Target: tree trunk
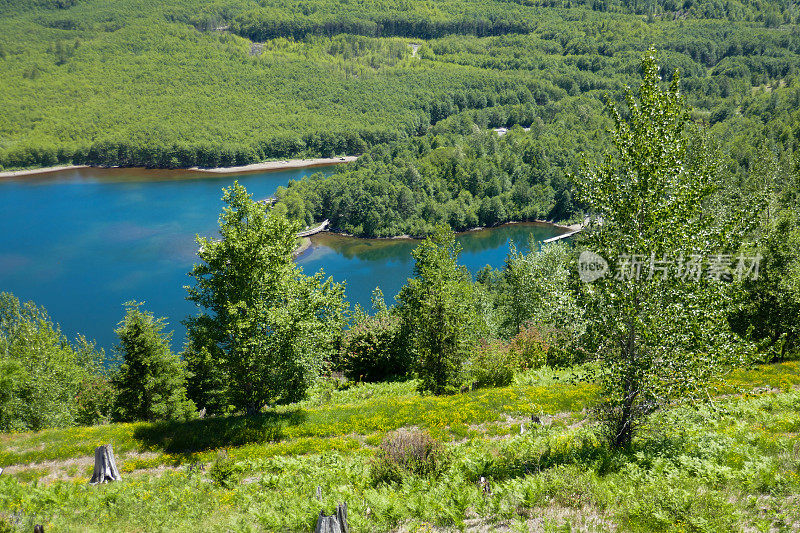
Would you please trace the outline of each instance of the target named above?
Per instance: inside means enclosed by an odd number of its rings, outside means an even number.
[[[108,444],[106,445],[98,446],[95,451],[95,458],[94,471],[91,479],[90,484],[104,483],[110,481],[120,481],[121,477],[116,465],[112,446]]]
[[[349,533],[349,528],[347,518],[347,507],[346,503],[341,503],[337,505],[335,514],[327,517],[321,509],[314,533]]]

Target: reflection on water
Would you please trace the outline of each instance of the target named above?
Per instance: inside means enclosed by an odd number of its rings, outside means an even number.
[[[184,286],[190,282],[187,274],[196,258],[195,234],[212,235],[218,227],[217,218],[222,206],[220,190],[238,179],[256,198],[265,198],[290,180],[317,172],[332,172],[333,166],[238,175],[209,175],[196,172],[134,169],[77,169],[0,181],[0,291],[12,291],[18,298],[44,305],[69,338],[80,332],[107,349],[115,344],[114,326],[123,316],[123,303],[130,300],[146,301],[146,308],[158,316],[166,316],[176,331],[173,346],[179,349],[185,336],[180,321],[196,309],[186,300]],[[360,240],[322,233],[313,238],[313,247],[297,260],[309,275],[322,268],[339,281],[347,281],[348,299],[369,306],[371,291],[379,285],[390,301],[413,271],[411,252],[417,240]],[[460,261],[474,272],[486,264],[502,266],[511,239],[524,246],[530,233],[540,240],[557,234],[562,231],[545,225],[517,224],[458,236],[464,250]]]
[[[325,233],[313,236],[311,248],[298,258],[298,262],[307,274],[322,269],[337,281],[347,281],[347,295],[351,302],[369,307],[371,294],[376,287],[380,287],[388,303],[393,303],[393,298],[413,273],[414,261],[410,254],[420,241],[408,239],[357,239],[345,236]],[[528,251],[530,238],[535,242],[566,232],[565,230],[541,223],[506,224],[489,230],[467,232],[458,235],[457,240],[462,246],[460,263],[465,265],[474,273],[488,264],[494,267],[502,266],[513,241],[519,251]]]

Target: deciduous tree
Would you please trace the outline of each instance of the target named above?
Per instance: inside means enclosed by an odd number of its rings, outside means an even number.
[[[335,351],[344,321],[344,287],[330,279],[324,280],[322,272],[307,277],[293,261],[292,253],[298,243],[295,235],[299,224],[289,221],[281,211],[273,210],[253,200],[244,187],[236,183],[224,191],[225,206],[220,217],[220,239],[198,237],[200,263],[196,264],[190,274],[196,283],[188,289],[188,299],[198,304],[199,314],[187,319],[189,342],[186,356],[192,373],[190,391],[201,407],[220,411],[228,406],[256,413],[265,405],[289,402],[302,398]]]
[[[714,158],[695,135],[690,137],[691,124],[688,111],[681,97],[677,73],[668,89],[662,88],[653,49],[642,59],[643,81],[637,98],[628,90],[625,117],[611,102],[608,107],[617,125],[612,133],[617,156],[609,156],[604,164],[587,169],[578,179],[583,200],[597,219],[586,242],[587,251],[601,256],[611,267],[607,275],[583,286],[589,321],[589,347],[600,360],[599,378],[603,400],[598,410],[613,446],[629,447],[635,432],[653,412],[673,401],[702,398],[715,372],[727,363],[735,362],[736,348],[725,319],[727,289],[722,279],[708,274],[704,260],[729,251],[733,245],[703,210],[714,190]]]
[[[10,293],[0,293],[0,431],[20,431],[74,425],[78,407],[76,396],[80,391],[82,383],[98,371],[103,354],[81,338],[74,345],[68,342],[43,308],[38,307],[31,302],[22,303]]]

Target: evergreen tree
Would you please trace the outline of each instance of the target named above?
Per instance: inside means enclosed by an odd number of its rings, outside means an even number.
[[[461,248],[456,242],[451,229],[439,225],[432,236],[422,242],[412,253],[415,260],[414,275],[398,294],[399,312],[402,318],[406,341],[416,361],[417,371],[421,380],[420,390],[440,394],[456,392],[461,383],[463,363],[481,330],[481,325],[477,311],[477,304],[470,275],[466,268],[457,264]]]
[[[169,346],[170,334],[164,334],[165,322],[163,318],[155,319],[151,313],[140,310],[141,303],[128,302],[126,314],[115,331],[119,338],[118,352],[122,362],[112,381],[117,393],[114,412],[115,419],[122,421],[187,419],[194,411],[194,404],[186,398],[186,378],[185,365]]]

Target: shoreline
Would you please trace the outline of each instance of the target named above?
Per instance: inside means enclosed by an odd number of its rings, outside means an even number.
[[[301,255],[306,251],[312,246],[312,242],[310,237],[300,237],[301,241],[299,245],[295,249],[292,253],[292,258],[295,259]]]
[[[566,234],[571,234],[584,227],[579,222],[568,226],[549,221],[536,219],[534,220],[510,221],[492,226],[480,226],[471,228],[461,231],[454,232],[456,236],[467,234],[473,232],[484,231],[496,229],[509,225],[522,224],[540,224],[561,229]],[[362,240],[376,240],[380,241],[403,240],[421,241],[425,238],[412,237],[407,234],[387,237],[365,237],[357,236],[347,233],[326,229],[309,237],[312,238],[316,235],[322,235],[326,234],[339,236]]]
[[[192,167],[186,170],[195,172],[216,174],[243,173],[278,170],[297,168],[305,168],[354,162],[359,156],[340,156],[342,157],[282,160],[274,161],[268,161],[241,166],[209,168]]]
[[[340,156],[342,157],[299,159],[268,161],[241,166],[206,168],[195,167],[171,169],[155,169],[164,170],[191,172],[213,175],[228,174],[241,174],[299,168],[305,168],[354,162],[359,156]],[[104,169],[115,168],[140,168],[145,169],[145,167],[129,167],[78,165],[60,165],[58,166],[19,170],[0,171],[0,179],[32,176],[62,171],[90,168],[100,168]]]
[[[59,165],[61,166],[45,167],[34,169],[7,171],[0,171],[0,178],[10,178],[48,173],[69,170],[73,170],[87,168],[91,167],[88,165]]]

